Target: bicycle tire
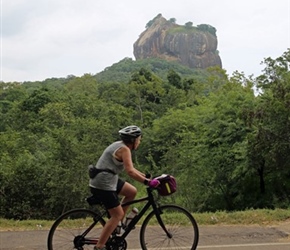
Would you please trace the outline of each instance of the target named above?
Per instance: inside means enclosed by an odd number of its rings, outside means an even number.
[[[68,211],[56,219],[50,230],[48,235],[47,244],[48,250],[69,250],[73,249],[84,250],[92,249],[94,238],[96,243],[102,229],[105,224],[105,220],[101,217],[95,212],[91,210],[87,209],[74,209],[69,211]],[[81,236],[93,223],[95,221],[98,223],[86,234],[85,238],[91,240],[90,245],[86,245]]]
[[[150,212],[142,224],[140,232],[140,243],[143,250],[148,250],[152,249],[156,250],[161,249],[188,249],[195,250],[198,244],[199,236],[199,231],[198,226],[193,216],[185,209],[179,206],[175,205],[164,205],[159,208],[161,212],[161,218],[167,230],[168,230],[172,237],[169,238],[159,224],[155,215],[154,211]]]

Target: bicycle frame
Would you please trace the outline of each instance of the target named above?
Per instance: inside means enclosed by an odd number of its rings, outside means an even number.
[[[143,207],[141,210],[132,220],[126,227],[126,230],[120,235],[116,234],[115,230],[112,234],[113,238],[117,236],[120,240],[124,240],[132,230],[147,211],[151,206],[153,210],[159,224],[169,238],[173,237],[172,236],[167,230],[160,216],[161,212],[158,207],[158,204],[156,204],[153,194],[153,188],[151,188],[147,187],[147,194],[149,194],[145,197],[126,202],[121,204],[122,207],[129,206],[138,203],[142,202],[147,201],[147,202]],[[98,218],[102,218],[107,214],[108,216],[108,212],[107,210],[104,212],[99,214],[97,219],[96,217],[93,224],[82,234],[80,238],[86,239],[84,241],[85,244],[96,244],[98,240],[94,238],[94,239],[85,238],[85,236],[96,224],[98,220]]]
[[[113,236],[112,238],[116,237],[120,240],[125,240],[125,238],[129,235],[131,231],[136,225],[150,207],[152,207],[153,210],[159,224],[169,238],[172,238],[172,236],[168,231],[165,226],[160,216],[161,212],[159,209],[158,204],[156,204],[153,194],[153,188],[147,187],[147,196],[142,198],[136,199],[135,200],[124,203],[121,204],[122,207],[128,206],[134,204],[142,202],[147,201],[147,202],[143,207],[141,210],[132,220],[121,235],[117,234],[116,234],[115,230],[112,234]],[[78,245],[78,240],[82,239],[83,244],[97,244],[98,240],[97,238],[87,238],[85,237],[89,232],[96,224],[101,217],[102,219],[105,215],[109,216],[109,214],[107,210],[103,211],[105,212],[100,212],[98,216],[94,218],[94,222],[88,227],[88,229],[75,239],[75,245]]]
[[[160,216],[160,209],[159,211],[158,206],[156,203],[154,199],[153,193],[153,189],[148,187],[147,188],[147,197],[136,199],[132,201],[127,202],[122,204],[122,207],[127,206],[138,203],[142,202],[147,201],[147,202],[141,210],[132,220],[127,227],[123,234],[122,234],[118,237],[124,240],[127,236],[139,221],[143,216],[147,210],[151,207],[152,207],[155,215],[159,224],[165,232],[169,238],[171,238],[171,234],[167,231],[163,222]]]

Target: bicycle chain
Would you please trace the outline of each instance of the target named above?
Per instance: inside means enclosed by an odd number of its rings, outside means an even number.
[[[126,240],[121,238],[122,237],[116,236],[115,236],[107,243],[106,248],[109,250],[126,250],[127,248],[127,244]]]

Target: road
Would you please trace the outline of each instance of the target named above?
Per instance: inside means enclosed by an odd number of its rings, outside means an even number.
[[[286,222],[278,225],[264,226],[253,225],[249,226],[200,226],[200,238],[197,250],[286,250],[290,250],[290,222]],[[0,250],[20,250],[24,249],[35,250],[46,250],[46,242],[48,231],[46,230],[37,230],[33,231],[0,231]],[[140,247],[138,237],[138,228],[130,234],[127,240],[128,244],[128,250],[140,250]]]

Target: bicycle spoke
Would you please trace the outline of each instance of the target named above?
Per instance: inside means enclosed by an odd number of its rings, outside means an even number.
[[[154,213],[150,213],[143,223],[140,234],[140,242],[143,250],[149,250],[156,249],[154,250],[167,249],[196,249],[198,241],[198,228],[196,223],[194,219],[191,214],[182,208],[173,205],[161,206],[162,213],[161,217],[167,231],[170,233],[171,237],[168,237],[165,231],[161,227],[158,222]]]

